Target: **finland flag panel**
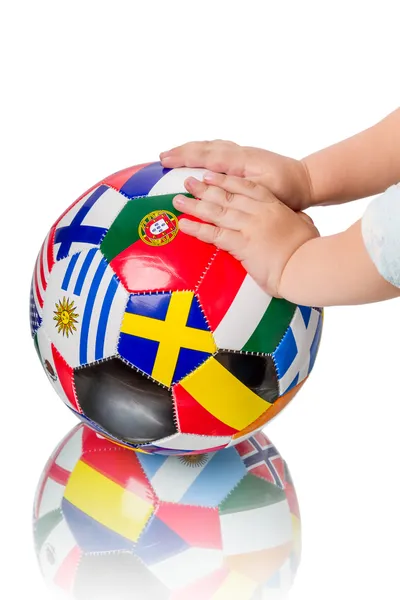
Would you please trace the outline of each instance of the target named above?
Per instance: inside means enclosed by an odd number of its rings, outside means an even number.
[[[87,250],[94,246],[99,247],[110,226],[128,201],[128,198],[106,185],[102,185],[90,192],[74,205],[70,209],[57,224],[54,240],[54,255],[57,261],[65,258],[81,250]]]
[[[129,294],[123,287],[100,251],[95,247],[86,252],[79,252],[56,263],[50,277],[45,301],[43,326],[51,341],[72,368],[115,355],[119,336],[120,325],[128,299]]]

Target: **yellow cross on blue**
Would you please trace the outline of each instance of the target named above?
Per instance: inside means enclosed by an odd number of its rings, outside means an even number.
[[[182,291],[180,292],[144,294],[131,294],[122,322],[118,352],[127,361],[160,383],[168,387],[178,382],[195,369],[217,351],[214,339],[194,292]]]

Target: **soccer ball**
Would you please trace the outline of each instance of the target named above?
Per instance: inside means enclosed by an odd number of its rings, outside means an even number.
[[[45,467],[37,489],[34,508],[34,535],[36,550],[42,574],[49,587],[60,590],[79,600],[144,598],[148,600],[176,600],[222,598],[255,600],[283,598],[292,584],[300,558],[300,515],[295,491],[286,463],[262,432],[235,446],[218,452],[200,455],[165,456],[136,453],[111,442],[83,424],[78,424],[58,446]]]
[[[164,169],[159,162],[126,169],[103,180],[78,199],[52,226],[41,248],[35,265],[31,291],[31,327],[37,351],[50,381],[66,404],[81,420],[118,443],[145,452],[178,453],[211,451],[232,445],[259,430],[288,403],[304,382],[313,367],[320,339],[323,315],[320,309],[295,305],[282,299],[272,298],[262,290],[231,255],[179,231],[179,214],[171,202],[176,193],[185,193],[184,180],[191,175],[201,178],[204,171],[199,169]]]

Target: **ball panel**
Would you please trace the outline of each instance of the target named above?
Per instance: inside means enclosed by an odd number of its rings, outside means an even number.
[[[128,203],[109,231],[102,244],[101,249],[114,270],[128,291],[136,292],[194,290],[203,275],[216,252],[215,247],[200,241],[179,231],[179,219],[181,214],[176,211],[172,204],[173,195],[140,198]]]
[[[93,247],[99,247],[112,223],[128,201],[126,197],[108,186],[102,184],[91,191],[69,209],[56,225],[54,239],[54,252],[57,261],[81,251],[86,251]]]
[[[79,403],[87,417],[98,424],[112,435],[131,444],[139,444],[153,441],[172,434],[176,432],[174,421],[172,398],[169,391],[165,389],[116,358],[103,362],[94,364],[75,370],[75,384]]]
[[[122,322],[118,350],[119,354],[128,362],[160,383],[168,387],[181,379],[197,368],[216,351],[214,340],[199,306],[197,298],[190,291],[156,294],[131,294]]]
[[[275,447],[265,435],[261,433],[257,433],[249,439],[236,445],[235,448],[241,457],[247,469],[250,473],[267,481],[273,484],[279,488],[284,489],[286,481],[285,472],[285,465],[283,460]]]
[[[239,262],[226,252],[220,251],[211,264],[200,285],[196,291],[215,337],[217,347],[223,349],[268,354],[273,352],[283,337],[290,323],[295,311],[296,306],[284,300],[273,298],[264,292],[248,274]]]
[[[220,420],[199,403],[186,389],[179,384],[174,386],[172,390],[175,403],[176,416],[181,433],[202,435],[223,436],[229,437],[237,433],[237,429],[230,426]]]
[[[116,354],[120,325],[128,298],[128,294],[124,289],[98,249],[93,248],[88,251],[78,253],[57,262],[53,269],[49,280],[44,307],[43,325],[49,338],[70,366],[75,367],[112,356]]]
[[[143,164],[132,166],[116,172],[102,180],[101,184],[102,183],[107,185],[113,188],[117,191],[120,191],[124,184],[139,171],[145,167],[149,166],[152,163],[143,163]]]
[[[173,456],[166,457],[158,455],[151,455],[139,454],[138,458],[157,496],[161,501],[213,508],[217,507],[240,481],[246,475],[247,471],[237,452],[233,449],[227,449],[220,452],[177,457]],[[173,480],[174,485],[170,486]]]
[[[279,391],[276,371],[274,362],[270,356],[245,354],[238,352],[219,351],[215,358],[224,367],[239,381],[262,399],[271,404],[275,402],[279,395]],[[268,408],[268,405],[263,408]]]
[[[52,385],[63,402],[74,411],[81,412],[77,399],[74,387],[73,378],[73,369],[69,366],[48,337],[43,326],[37,332],[35,340],[38,353],[44,369]]]
[[[268,406],[265,400],[252,391],[219,362],[216,356],[209,359],[195,371],[181,381],[182,387],[209,412],[222,422],[239,431],[243,429],[262,415]]]
[[[278,375],[279,391],[280,395],[285,394],[298,384],[305,380],[313,368],[322,332],[323,313],[315,309],[307,307],[297,307],[295,313],[288,329],[284,337],[273,355]]]

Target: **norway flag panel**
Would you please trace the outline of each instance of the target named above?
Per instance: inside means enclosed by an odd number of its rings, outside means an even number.
[[[109,228],[119,213],[128,201],[126,197],[104,184],[91,191],[67,211],[56,226],[54,238],[54,252],[56,260],[60,260],[82,250],[87,250],[94,246],[99,247]]]
[[[44,306],[43,325],[48,337],[67,362],[73,368],[112,356],[116,353],[117,344],[121,320],[128,300],[128,294],[98,249],[92,247],[90,251],[77,253],[56,263],[50,277]]]

